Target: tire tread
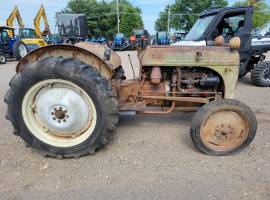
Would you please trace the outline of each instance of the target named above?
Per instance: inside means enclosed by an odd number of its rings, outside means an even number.
[[[254,69],[252,70],[251,75],[251,79],[254,85],[255,84],[256,86],[263,87],[270,87],[270,83],[268,84],[267,84],[262,80],[262,76],[261,76],[264,69],[268,67],[270,68],[270,63],[269,61],[266,61],[258,63]]]
[[[38,62],[36,66],[27,68],[22,71],[14,76],[11,80],[9,84],[10,88],[6,94],[4,100],[8,107],[6,117],[12,124],[14,129],[14,133],[24,139],[27,144],[36,150],[44,156],[47,156],[59,159],[68,158],[78,158],[87,154],[93,155],[96,151],[98,149],[105,145],[108,142],[109,132],[115,129],[118,121],[118,117],[117,102],[116,98],[113,94],[111,86],[108,80],[101,76],[101,74],[94,68],[84,63],[77,59],[71,58],[65,59],[61,57],[48,57]],[[51,74],[55,73],[63,77],[76,77],[83,80],[85,83],[89,83],[94,84],[100,101],[104,103],[105,117],[105,127],[97,137],[94,143],[89,146],[85,147],[82,151],[76,153],[66,154],[61,154],[52,152],[52,150],[44,150],[38,142],[26,140],[25,134],[28,134],[21,131],[21,124],[18,124],[17,115],[14,111],[13,105],[16,98],[16,92],[20,90],[23,79],[31,78],[35,74],[42,74],[45,73],[49,76],[46,78],[51,78]]]

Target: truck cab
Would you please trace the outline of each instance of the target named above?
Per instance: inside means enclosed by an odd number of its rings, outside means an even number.
[[[240,56],[240,74],[245,72],[252,53],[252,34],[251,36],[252,28],[252,23],[253,7],[249,6],[244,6],[242,7],[227,7],[219,9],[214,9],[206,12],[201,15],[192,28],[186,36],[184,40],[176,43],[173,45],[194,46],[210,46],[214,45],[214,41],[217,36],[223,36],[224,38],[225,44],[229,42],[232,37],[239,37],[241,41],[241,46],[239,50]]]
[[[38,37],[34,29],[30,28],[21,28],[20,30],[19,28],[19,32],[18,36],[22,39],[31,38],[38,38]]]

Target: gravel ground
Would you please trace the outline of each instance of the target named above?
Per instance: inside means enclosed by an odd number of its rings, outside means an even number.
[[[218,200],[236,199],[251,200],[270,200],[270,153],[270,136],[269,132],[270,126],[270,109],[269,105],[270,93],[270,88],[259,88],[251,85],[249,76],[242,79],[238,85],[237,92],[237,98],[250,106],[256,114],[258,121],[258,131],[254,142],[242,152],[228,157],[212,157],[199,153],[194,147],[189,135],[189,127],[194,113],[176,113],[164,116],[144,116],[124,117],[120,119],[119,127],[113,134],[109,144],[93,156],[88,156],[78,159],[59,160],[48,158],[44,158],[33,150],[26,147],[23,141],[18,137],[13,136],[11,124],[4,118],[6,107],[3,101],[4,95],[8,88],[8,82],[13,75],[16,63],[12,62],[0,66],[0,94],[1,98],[0,105],[1,112],[0,123],[0,199],[47,199],[111,199],[149,199]]]

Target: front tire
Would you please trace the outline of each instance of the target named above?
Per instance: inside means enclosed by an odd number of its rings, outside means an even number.
[[[7,60],[6,56],[4,54],[0,53],[0,64],[6,64]]]
[[[10,83],[10,89],[6,95],[5,100],[8,106],[7,119],[11,121],[14,128],[14,133],[22,138],[27,144],[40,152],[44,155],[56,158],[68,158],[72,157],[77,158],[89,153],[94,154],[96,150],[106,143],[108,139],[108,131],[114,129],[118,120],[117,111],[117,104],[112,92],[111,86],[105,78],[101,76],[99,72],[92,67],[87,65],[76,59],[67,59],[50,57],[38,62],[36,66],[27,68],[14,76]]]
[[[28,53],[28,50],[26,44],[25,44],[20,40],[18,41],[16,41],[13,45],[13,52],[14,56],[18,62],[19,61]]]
[[[202,152],[209,155],[220,156],[226,156],[241,150],[248,146],[252,141],[256,135],[257,125],[256,117],[248,106],[236,100],[218,100],[209,103],[204,106],[196,113],[192,123],[190,131],[192,139],[197,149]]]
[[[252,71],[251,74],[251,79],[254,85],[261,87],[270,87],[270,62],[259,62]]]

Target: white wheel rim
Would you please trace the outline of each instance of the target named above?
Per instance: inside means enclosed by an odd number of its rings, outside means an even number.
[[[0,55],[0,61],[1,63],[5,63],[6,59],[4,55]]]
[[[77,145],[88,139],[92,134],[96,126],[97,118],[97,114],[94,103],[87,93],[74,83],[68,81],[57,79],[51,79],[49,80],[41,81],[30,88],[24,97],[22,105],[22,111],[24,122],[32,134],[45,143],[53,146],[62,147],[69,147]]]
[[[264,70],[262,75],[264,80],[267,82],[270,82],[270,67]]]
[[[19,47],[18,46],[20,56],[23,57],[27,54],[27,50],[24,44],[20,44]]]

